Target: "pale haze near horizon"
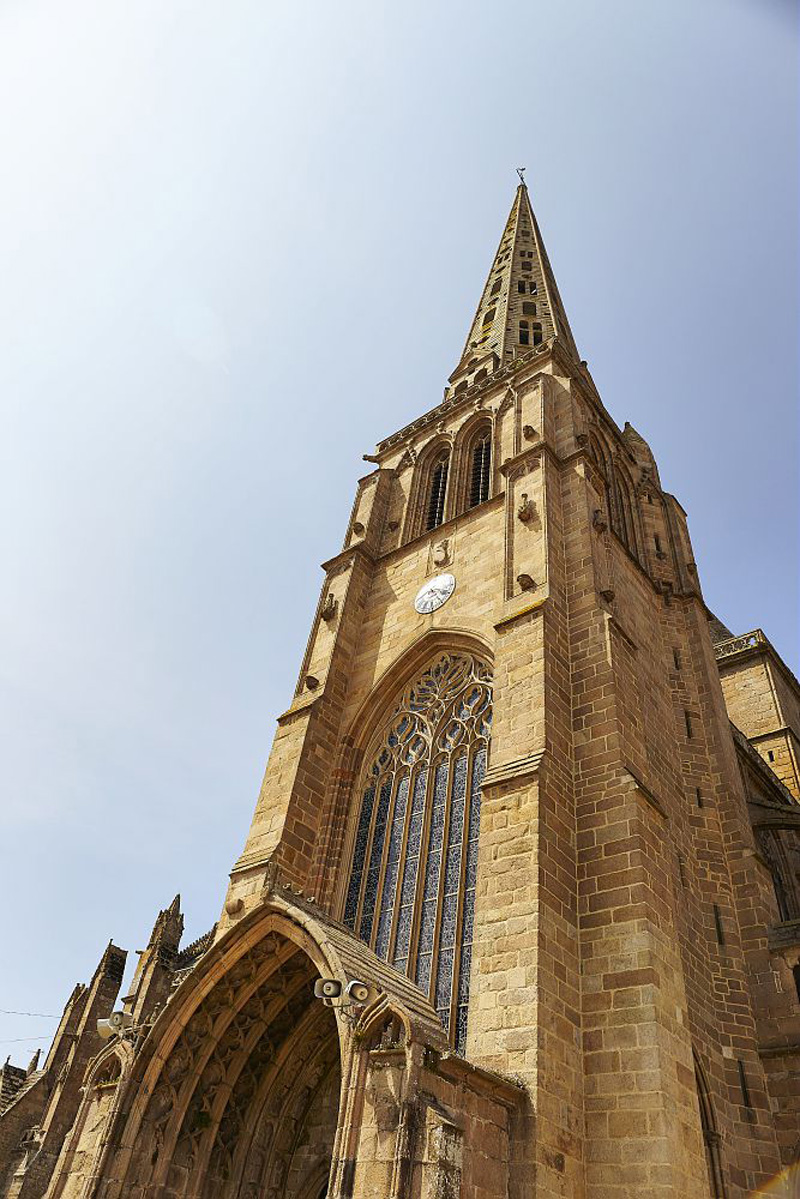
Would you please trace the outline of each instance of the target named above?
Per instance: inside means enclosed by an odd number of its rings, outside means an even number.
[[[706,602],[735,633],[761,626],[797,672],[797,31],[794,5],[773,0],[652,3],[277,4],[273,3],[32,2],[0,4],[0,305],[2,636],[0,667],[3,886],[0,1009],[58,1014],[75,982],[88,980],[109,937],[129,950],[129,971],[160,907],[182,892],[188,942],[213,924],[249,823],[278,714],[289,704],[322,578],[318,564],[339,551],[364,451],[438,402],[458,357],[523,166],[575,337],[613,418],[630,421],[654,448],[663,484],[686,507]],[[55,1021],[0,1013],[0,1054],[22,1063],[49,1040]]]

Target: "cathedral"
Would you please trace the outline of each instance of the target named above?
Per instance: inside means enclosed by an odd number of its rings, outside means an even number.
[[[72,991],[46,1061],[0,1068],[0,1195],[6,1199],[730,1199],[800,1195],[792,1165],[800,1156],[800,685],[761,629],[734,634],[705,606],[683,507],[663,486],[651,447],[628,422],[621,428],[606,409],[577,348],[524,182],[519,185],[461,354],[441,400],[367,454],[341,549],[329,559],[295,691],[278,725],[249,832],[210,932],[185,946],[179,897],[160,913],[126,994],[120,994],[127,954],[110,943],[90,983]]]

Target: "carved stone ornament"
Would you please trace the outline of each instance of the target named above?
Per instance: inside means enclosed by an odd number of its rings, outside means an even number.
[[[338,602],[332,593],[329,591],[321,611],[321,617],[323,621],[328,622],[332,621],[336,616],[338,609]]]
[[[537,584],[530,574],[522,573],[517,576],[517,581],[522,591],[530,591],[535,589]]]
[[[352,527],[352,531],[354,535],[360,537],[364,535],[365,531],[365,526],[360,521],[355,521]]]
[[[522,433],[526,440],[532,441],[536,439],[537,435],[537,430],[530,424],[523,425]]]
[[[409,467],[414,465],[416,458],[416,453],[413,447],[408,447],[404,452],[399,461],[395,470],[400,473]]]
[[[600,595],[605,601],[609,603],[613,601],[615,597],[615,591],[611,588],[607,588],[600,591]]]
[[[518,508],[517,513],[519,520],[526,525],[536,517],[536,506],[534,501],[530,499],[527,493],[522,493],[521,498],[521,502]]]
[[[451,544],[449,539],[444,539],[434,544],[432,552],[432,561],[434,566],[438,567],[442,567],[450,564],[452,556],[451,551]]]
[[[592,524],[594,529],[599,532],[605,532],[607,528],[607,523],[602,509],[599,508],[594,510]]]
[[[271,894],[279,883],[279,865],[273,855],[267,862],[264,872],[264,879],[262,889],[262,894],[265,895]]]
[[[308,674],[305,678],[305,683],[306,687],[310,690],[316,690],[319,686],[319,679],[315,676]]]
[[[399,529],[400,525],[400,521],[396,520],[390,520],[387,524],[387,530],[390,532],[395,532]]]
[[[500,403],[497,409],[497,417],[501,416],[514,405],[514,395],[510,389],[509,389]]]
[[[575,439],[578,446],[585,447],[589,442],[589,437],[587,433],[583,432],[575,434]]]

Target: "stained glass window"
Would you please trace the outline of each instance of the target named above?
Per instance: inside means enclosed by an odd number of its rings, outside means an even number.
[[[408,975],[429,996],[458,1051],[463,1052],[466,1039],[480,819],[480,789],[486,767],[491,721],[491,676],[487,667],[469,655],[445,655],[427,669],[407,688],[368,754],[353,842],[349,881],[344,902],[344,922],[383,958]]]

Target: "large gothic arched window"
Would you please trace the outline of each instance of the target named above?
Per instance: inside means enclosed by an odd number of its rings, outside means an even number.
[[[367,757],[343,922],[428,994],[458,1050],[463,1052],[466,1036],[480,813],[480,789],[486,766],[491,720],[491,677],[489,669],[470,655],[446,654],[421,674],[405,692],[377,737]]]

